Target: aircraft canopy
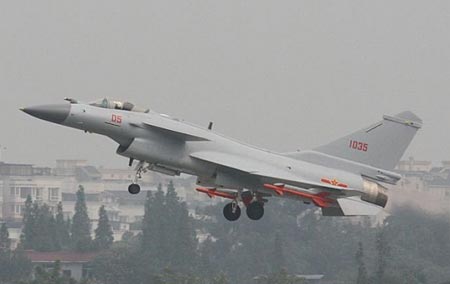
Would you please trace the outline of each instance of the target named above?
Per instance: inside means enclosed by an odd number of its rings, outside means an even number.
[[[100,99],[90,103],[90,105],[103,108],[111,109],[115,109],[134,112],[140,112],[147,113],[151,110],[137,107],[132,103],[113,100],[106,98],[103,99]]]

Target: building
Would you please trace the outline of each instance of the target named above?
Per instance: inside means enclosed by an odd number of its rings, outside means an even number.
[[[165,189],[170,180],[173,180],[180,198],[186,201],[191,208],[207,204],[203,202],[207,197],[194,191],[194,178],[188,176],[176,177],[169,177],[151,172],[147,172],[140,181],[142,190],[141,194],[133,196],[128,193],[128,186],[135,176],[135,172],[132,168],[120,169],[110,169],[88,165],[86,160],[57,160],[55,168],[43,167],[38,167],[28,164],[0,163],[0,219],[8,222],[10,230],[14,231],[13,243],[17,244],[20,234],[23,211],[27,196],[31,196],[33,202],[45,203],[54,211],[60,201],[63,205],[64,215],[67,219],[73,217],[76,199],[76,192],[81,184],[85,191],[88,213],[92,223],[92,235],[97,225],[99,208],[104,205],[109,217],[113,230],[115,240],[120,240],[123,234],[129,230],[136,234],[140,228],[138,224],[143,217],[144,213],[145,191],[155,191],[160,182]]]
[[[403,160],[399,162],[397,166],[397,170],[404,172],[428,172],[431,170],[432,166],[432,162],[430,161],[420,161],[416,160],[412,157],[411,157],[407,160]]]
[[[450,161],[444,161],[439,165],[435,165],[430,161],[419,161],[409,158],[409,160],[400,162],[396,170],[402,175],[401,181],[395,186],[390,187],[389,194],[389,207],[404,206],[413,206],[427,212],[434,214],[446,214],[450,213]]]
[[[12,164],[0,163],[0,180],[1,202],[1,215],[2,219],[16,221],[21,220],[23,208],[28,195],[33,199],[31,200],[48,204],[51,208],[55,208],[58,202],[61,201],[61,196],[64,179],[51,174],[51,169],[45,168],[34,167],[28,164]]]
[[[318,275],[320,274],[314,275],[307,275],[297,274],[295,275],[290,275],[291,279],[296,282],[298,281],[300,283],[319,283],[324,277],[324,275]],[[260,275],[255,277],[252,279],[256,282],[254,283],[261,283],[261,282],[265,283],[268,281],[269,277],[266,275]]]
[[[91,263],[99,253],[97,252],[72,252],[68,251],[52,252],[48,252],[26,251],[25,253],[32,263],[34,267],[40,266],[46,269],[51,269],[56,261],[59,261],[61,265],[61,271],[63,275],[70,277],[78,281],[85,279],[91,278]]]

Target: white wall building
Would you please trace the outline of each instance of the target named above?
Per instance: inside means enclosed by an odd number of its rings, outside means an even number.
[[[98,211],[101,206],[105,205],[114,233],[115,240],[120,240],[124,232],[139,228],[135,225],[143,218],[146,191],[156,191],[158,184],[162,183],[164,192],[169,182],[173,180],[179,197],[194,207],[202,204],[207,205],[212,203],[202,201],[208,200],[206,196],[195,191],[195,181],[192,177],[184,175],[180,177],[171,177],[151,172],[145,173],[140,181],[142,192],[138,195],[133,196],[128,193],[128,187],[135,174],[134,168],[116,169],[97,168],[89,165],[86,160],[57,160],[55,168],[36,167],[26,164],[12,164],[0,163],[0,220],[5,220],[19,230],[17,235],[20,236],[21,220],[26,199],[29,194],[34,202],[45,203],[55,210],[58,203],[62,201],[65,218],[73,218],[77,190],[81,184],[84,188],[89,217],[92,221],[92,234],[97,226]]]

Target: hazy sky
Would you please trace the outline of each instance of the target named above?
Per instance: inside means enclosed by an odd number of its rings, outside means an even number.
[[[166,1],[34,1],[2,0],[0,6],[0,144],[7,147],[4,157],[10,162],[24,162],[51,166],[57,158],[84,158],[97,165],[126,166],[126,159],[115,155],[116,144],[105,138],[37,120],[19,111],[21,106],[61,102],[65,96],[87,101],[102,97],[120,98],[205,126],[212,120],[217,131],[252,144],[279,151],[312,148],[379,120],[383,114],[393,114],[409,109],[424,119],[424,125],[406,155],[433,160],[450,159],[450,1],[342,1],[262,1]]]

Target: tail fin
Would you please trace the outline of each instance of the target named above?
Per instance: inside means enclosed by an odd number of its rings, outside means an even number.
[[[409,110],[393,116],[384,116],[382,121],[371,126],[346,136],[326,145],[321,146],[315,149],[315,151],[372,166],[378,168],[390,170],[396,166],[418,130],[422,125],[422,120]]]

